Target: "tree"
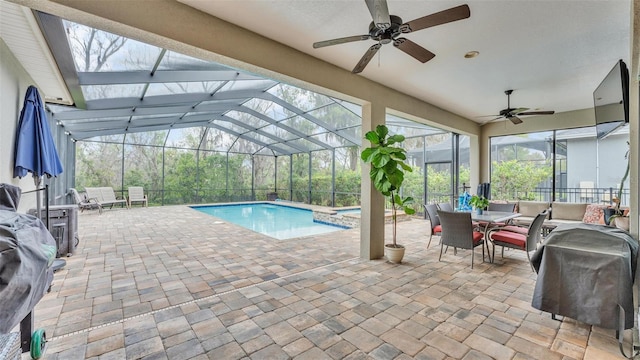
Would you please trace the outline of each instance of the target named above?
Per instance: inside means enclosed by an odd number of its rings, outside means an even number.
[[[80,189],[87,187],[104,186],[112,186],[117,190],[120,186],[122,177],[121,176],[122,164],[121,160],[122,152],[122,144],[112,143],[106,142],[108,139],[101,139],[105,142],[93,142],[89,141],[79,142],[76,145],[76,186]]]
[[[497,199],[511,200],[527,198],[528,199],[533,199],[533,194],[530,194],[540,183],[550,178],[552,173],[552,168],[549,161],[541,162],[509,160],[510,161],[496,162],[492,163],[491,185],[492,191],[492,198]]]
[[[109,58],[121,50],[126,43],[128,39],[124,37],[81,25],[69,22],[67,25],[72,50],[80,71],[100,71],[107,62]]]

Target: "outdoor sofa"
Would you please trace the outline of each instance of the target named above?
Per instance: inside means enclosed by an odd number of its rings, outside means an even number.
[[[513,221],[519,225],[528,225],[532,222],[536,215],[545,210],[550,209],[548,217],[543,224],[543,228],[548,231],[553,229],[561,224],[582,223],[588,223],[595,224],[604,223],[604,211],[605,205],[582,203],[552,202],[536,201],[519,201],[517,204],[517,212],[522,215]]]

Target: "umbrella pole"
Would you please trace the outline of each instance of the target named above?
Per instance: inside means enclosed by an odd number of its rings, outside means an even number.
[[[40,188],[41,178],[38,176],[34,174],[33,177],[35,186],[36,198],[36,202],[37,216],[40,217],[41,215],[41,201],[39,192]]]
[[[45,192],[45,210],[46,222],[46,226],[49,231],[51,231],[50,228],[49,208],[49,184],[45,184],[44,190]]]
[[[36,186],[36,210],[38,218],[42,221],[42,200],[40,196],[40,191],[45,190],[45,199],[46,203],[45,206],[49,209],[49,199],[48,188],[41,189],[40,186],[42,183],[42,177],[33,175],[33,182]],[[49,210],[44,214],[45,219],[44,222],[49,231]]]

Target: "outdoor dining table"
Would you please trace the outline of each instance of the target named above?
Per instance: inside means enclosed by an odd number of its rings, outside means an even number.
[[[484,224],[484,236],[485,244],[488,254],[490,262],[493,262],[489,253],[489,247],[487,235],[488,230],[490,229],[492,224],[503,223],[507,221],[521,216],[521,214],[512,212],[490,211],[483,211],[482,214],[478,214],[476,211],[472,211],[471,214],[472,221],[478,222]]]

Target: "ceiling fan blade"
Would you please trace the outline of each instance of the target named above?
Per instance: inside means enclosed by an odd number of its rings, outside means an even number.
[[[531,112],[521,112],[517,114],[519,115],[551,115],[555,113],[555,111],[533,111]]]
[[[445,10],[410,21],[402,25],[401,29],[403,33],[406,33],[423,29],[464,19],[470,17],[470,8],[465,4]]]
[[[523,122],[519,117],[515,116],[510,116],[506,118],[508,119],[515,125],[517,125],[523,123]]]
[[[424,63],[430,60],[436,56],[428,50],[412,41],[405,38],[398,38],[394,40],[394,46],[409,55],[413,57],[420,62]]]
[[[329,46],[346,43],[351,42],[366,40],[370,40],[370,35],[366,34],[368,35],[359,35],[340,38],[339,38],[317,42],[313,44],[313,48],[319,48]]]
[[[358,63],[351,72],[355,74],[362,72],[364,69],[375,55],[382,45],[378,43],[370,47],[365,53]]]
[[[489,116],[493,117],[493,118],[486,120],[481,121],[478,123],[482,126],[489,123],[494,122],[497,120],[505,118],[503,116],[493,115],[489,115],[487,116],[479,116],[482,117],[489,117]],[[480,117],[475,117],[478,118]]]
[[[514,109],[510,109],[510,111],[508,113],[512,115],[518,115],[530,109],[528,108],[516,108]]]
[[[386,0],[365,0],[367,6],[372,16],[374,23],[378,29],[385,30],[391,27],[391,21]]]

